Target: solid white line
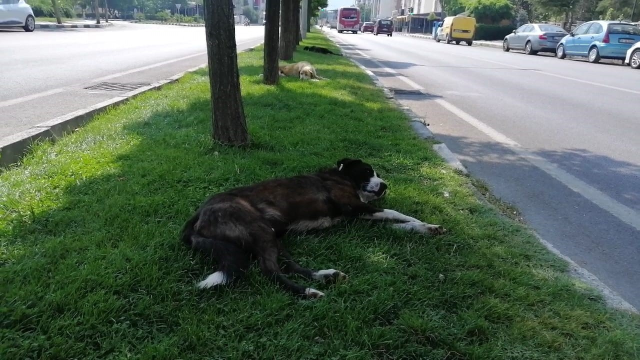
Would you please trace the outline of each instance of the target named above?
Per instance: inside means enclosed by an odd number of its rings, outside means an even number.
[[[154,68],[165,65],[184,60],[203,55],[208,53],[206,51],[183,57],[162,62],[130,70],[118,73],[103,77],[91,80],[91,82],[99,82],[138,72]]]
[[[437,103],[494,140],[508,147],[531,163],[585,198],[616,217],[623,222],[633,227],[640,231],[640,214],[633,209],[626,206],[560,168],[554,164],[533,153],[523,149],[521,145],[477,119],[443,99],[434,99]]]
[[[158,63],[122,72],[99,78],[88,81],[90,82],[98,82],[146,70],[172,63],[207,54],[206,51],[176,59],[171,60]],[[14,105],[42,97],[48,96],[67,91],[71,88],[81,86],[78,84],[58,88],[22,97],[0,102],[0,108]],[[259,39],[237,43],[237,45],[241,45],[257,41]]]
[[[66,90],[66,88],[58,88],[43,92],[30,95],[1,102],[0,103],[0,108],[15,105],[24,102],[51,95],[62,92]]]
[[[614,86],[593,82],[591,81],[578,79],[562,75],[551,73],[545,71],[532,69],[531,71],[535,72],[539,74],[550,76],[586,84],[620,91],[640,95],[640,91],[633,90]],[[483,61],[486,62],[518,69],[521,69],[522,67],[491,60],[489,60],[461,55],[470,59]]]

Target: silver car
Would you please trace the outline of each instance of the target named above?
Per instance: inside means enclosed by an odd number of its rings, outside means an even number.
[[[511,50],[524,50],[525,54],[530,55],[534,55],[540,52],[544,52],[555,53],[558,42],[568,34],[565,30],[558,26],[549,24],[525,24],[505,37],[503,43],[503,51],[507,52]]]

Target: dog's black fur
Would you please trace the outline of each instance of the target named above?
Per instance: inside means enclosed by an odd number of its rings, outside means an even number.
[[[327,48],[314,46],[305,46],[304,49],[306,51],[315,52],[323,54],[334,55],[339,56],[343,56],[343,55],[339,53],[335,53]]]
[[[371,166],[359,160],[343,159],[338,162],[336,167],[313,174],[265,181],[254,185],[237,188],[215,195],[208,199],[185,225],[182,232],[182,241],[194,249],[206,252],[218,260],[218,271],[199,284],[201,289],[229,283],[241,276],[249,266],[251,257],[257,260],[263,274],[293,294],[312,298],[324,296],[319,291],[296,284],[284,275],[278,263],[280,257],[283,261],[284,273],[297,273],[309,279],[330,281],[347,277],[341,272],[333,269],[317,271],[304,268],[294,262],[281,243],[280,238],[289,230],[306,230],[326,228],[345,218],[355,218],[359,217],[381,220],[395,220],[403,222],[395,225],[399,228],[437,234],[443,231],[442,227],[423,223],[418,220],[393,211],[376,208],[364,202],[379,198],[386,193],[387,185],[377,175]]]

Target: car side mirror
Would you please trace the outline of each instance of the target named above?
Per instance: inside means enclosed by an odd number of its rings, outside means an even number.
[[[575,35],[573,31],[572,31],[568,33],[570,34],[569,35],[572,37],[576,36]]]
[[[518,32],[515,30],[513,30],[512,33],[515,34]]]

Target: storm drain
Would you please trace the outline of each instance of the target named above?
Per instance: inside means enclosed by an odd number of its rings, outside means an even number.
[[[86,90],[99,91],[132,91],[150,85],[149,83],[118,83],[102,82],[85,88]]]
[[[419,90],[412,90],[402,89],[390,88],[389,90],[398,95],[410,95],[421,96],[428,95]]]

